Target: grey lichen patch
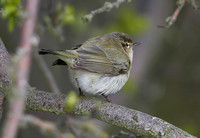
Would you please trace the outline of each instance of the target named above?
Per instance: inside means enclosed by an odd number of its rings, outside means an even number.
[[[138,123],[138,118],[137,114],[136,114],[132,116],[132,119],[136,122]]]
[[[85,98],[81,98],[79,101],[79,102],[75,108],[73,112],[75,114],[79,115],[83,115],[96,116],[103,105],[102,101],[99,100],[95,98],[83,97]]]
[[[27,109],[31,109],[37,111],[41,111],[54,113],[59,114],[64,113],[63,106],[64,108],[64,102],[65,96],[63,95],[50,94],[39,91],[34,90],[34,94],[33,91],[32,93],[33,89],[29,89],[28,95],[25,96],[27,97],[25,103],[26,101],[26,105]]]
[[[150,129],[149,131],[148,129],[148,135],[152,137],[160,137],[156,134]]]

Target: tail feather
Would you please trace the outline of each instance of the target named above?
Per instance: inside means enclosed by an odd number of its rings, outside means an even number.
[[[53,65],[69,65],[70,67],[71,63],[72,65],[73,59],[79,58],[78,57],[75,52],[74,54],[73,51],[69,50],[64,50],[66,51],[62,50],[53,50],[41,49],[37,52],[41,55],[52,54],[57,56],[59,59],[54,62]]]
[[[55,54],[52,50],[42,49],[41,49],[37,52],[41,55],[50,54]]]
[[[52,66],[59,65],[67,65],[67,63],[60,59],[58,59],[52,63]]]

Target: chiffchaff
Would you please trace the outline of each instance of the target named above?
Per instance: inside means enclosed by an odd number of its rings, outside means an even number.
[[[39,50],[39,54],[51,54],[55,55],[59,58],[52,65],[68,65],[72,82],[79,90],[80,93],[83,97],[83,92],[90,94],[96,94],[103,95],[108,101],[107,95],[115,93],[121,89],[128,80],[132,63],[133,53],[133,47],[140,44],[136,42],[133,42],[127,34],[117,32],[113,32],[102,36],[95,37],[88,40],[82,44],[75,47],[70,50],[49,50],[43,49]]]

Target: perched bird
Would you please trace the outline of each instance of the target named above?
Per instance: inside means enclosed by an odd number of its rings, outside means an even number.
[[[105,97],[107,101],[110,101],[107,96],[107,95],[115,93],[119,91],[125,84],[128,80],[131,68],[133,55],[133,47],[140,44],[137,42],[133,42],[127,34],[118,32],[111,32],[113,33],[106,34],[102,36],[92,37],[94,38],[89,39],[82,44],[75,47],[70,50],[51,50],[43,49],[39,50],[39,54],[45,55],[46,54],[52,54],[57,56],[59,58],[52,65],[67,65],[68,67],[70,76],[73,83],[79,90],[81,97],[85,95],[82,93],[86,93],[96,95],[96,94],[101,95]]]

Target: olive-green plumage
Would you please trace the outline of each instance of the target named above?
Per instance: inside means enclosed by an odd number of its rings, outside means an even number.
[[[71,50],[49,50],[41,49],[38,54],[52,54],[56,55],[59,59],[54,62],[53,65],[63,65],[67,64],[68,65],[70,70],[75,71],[75,75],[77,71],[82,72],[84,72],[90,74],[90,73],[103,76],[117,76],[123,74],[129,74],[129,72],[131,68],[133,52],[133,47],[139,44],[140,43],[133,43],[129,36],[126,34],[117,32],[113,32],[102,36],[99,36],[89,39],[82,44],[75,47]]]

